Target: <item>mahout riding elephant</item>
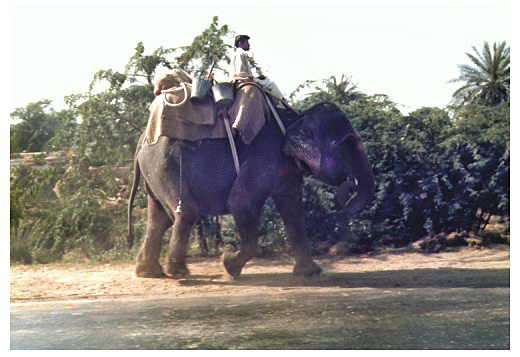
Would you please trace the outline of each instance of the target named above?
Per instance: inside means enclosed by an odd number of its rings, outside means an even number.
[[[129,229],[128,244],[133,245],[131,206],[142,174],[147,192],[147,226],[144,240],[137,257],[136,272],[137,277],[160,277],[166,275],[175,278],[183,278],[189,275],[187,264],[187,252],[191,228],[200,216],[232,214],[241,240],[239,252],[225,252],[222,257],[223,267],[231,280],[238,277],[247,261],[254,257],[258,248],[258,230],[261,210],[267,198],[272,197],[284,223],[285,231],[295,259],[294,274],[305,276],[319,275],[322,270],[312,259],[310,245],[304,229],[304,214],[301,188],[305,169],[322,182],[338,187],[337,193],[338,200],[348,214],[352,214],[364,208],[374,197],[374,176],[361,140],[352,127],[345,114],[332,103],[321,103],[299,114],[279,108],[279,114],[288,130],[285,137],[274,120],[268,120],[251,144],[247,145],[238,140],[236,141],[241,173],[237,175],[227,139],[212,139],[193,141],[177,140],[162,136],[155,145],[143,145],[144,134],[139,141],[134,162],[135,174],[128,206]],[[167,253],[164,269],[159,262],[162,238],[166,230],[173,225],[172,234]],[[181,210],[177,209],[180,199],[182,203]]]

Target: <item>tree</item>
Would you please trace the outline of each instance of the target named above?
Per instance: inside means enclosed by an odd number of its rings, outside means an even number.
[[[325,101],[332,102],[341,107],[354,100],[364,97],[365,95],[357,90],[357,85],[352,82],[352,77],[343,74],[339,80],[334,75],[325,80],[320,81],[324,87],[316,86],[314,87],[314,91],[307,95],[304,99],[300,100],[299,106],[304,107],[310,107],[315,104]],[[294,100],[297,94],[314,84],[317,81],[309,80],[299,86],[290,96],[291,100]]]
[[[36,152],[43,151],[46,147],[57,149],[48,143],[50,140],[55,137],[56,133],[65,130],[70,133],[75,124],[75,119],[72,111],[66,110],[55,112],[50,106],[52,101],[43,99],[35,103],[30,103],[24,108],[17,108],[11,115],[11,119],[18,122],[10,126],[10,153],[18,153],[23,151]],[[67,139],[64,135],[60,135],[60,137],[56,138],[55,142],[60,141],[65,144],[70,140],[70,135]]]
[[[510,95],[510,50],[505,41],[498,44],[494,43],[492,52],[489,45],[486,41],[481,54],[474,46],[472,48],[475,54],[466,53],[474,66],[464,64],[458,65],[461,73],[459,77],[452,80],[449,82],[464,82],[465,84],[453,93],[453,99],[455,104],[463,104],[470,103],[493,106],[497,105],[505,101],[509,101]]]
[[[456,118],[449,137],[443,143],[443,152],[441,162],[446,166],[444,170],[446,178],[446,198],[449,221],[444,225],[463,229],[477,231],[485,227],[492,215],[509,216],[510,188],[510,144],[509,129],[510,115],[508,102],[492,107],[473,104],[462,107],[456,113]]]

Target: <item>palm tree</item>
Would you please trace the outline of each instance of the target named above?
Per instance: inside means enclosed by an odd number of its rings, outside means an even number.
[[[472,60],[474,66],[464,64],[458,65],[461,73],[459,77],[451,80],[448,82],[465,82],[465,84],[453,93],[453,103],[458,104],[475,103],[485,105],[493,106],[505,101],[509,101],[510,95],[510,50],[505,41],[498,44],[494,43],[492,52],[488,43],[484,41],[484,47],[481,54],[473,45],[472,48],[476,55],[465,53]]]
[[[328,79],[324,81],[325,87],[330,97],[330,101],[336,102],[340,104],[347,104],[351,101],[356,99],[362,96],[362,93],[358,91],[357,84],[352,83],[352,77],[343,74],[338,82],[337,77],[332,76]]]
[[[314,91],[307,95],[307,97],[303,99],[302,104],[303,107],[308,107],[320,102],[327,101],[335,103],[339,105],[346,105],[350,102],[365,96],[362,92],[358,91],[357,84],[353,83],[351,77],[343,74],[339,80],[334,76],[332,76],[327,79],[321,81],[324,86],[315,86]],[[307,80],[291,93],[290,98],[293,100],[299,92],[312,86],[317,81],[313,80]]]

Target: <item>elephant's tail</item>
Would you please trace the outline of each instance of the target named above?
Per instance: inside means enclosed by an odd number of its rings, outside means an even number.
[[[132,214],[133,202],[137,192],[139,186],[140,178],[140,170],[139,163],[136,156],[134,160],[134,176],[129,199],[128,204],[128,233],[127,238],[128,248],[131,249],[133,245],[134,241],[134,236],[132,220]]]

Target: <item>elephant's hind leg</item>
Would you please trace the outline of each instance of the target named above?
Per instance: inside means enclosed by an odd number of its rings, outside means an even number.
[[[175,279],[185,278],[190,275],[187,265],[187,255],[191,231],[197,219],[199,218],[200,212],[198,205],[192,196],[188,189],[184,188],[182,194],[182,202],[179,212],[177,208],[179,201],[173,199],[171,195],[166,198],[170,209],[174,216],[174,223],[172,229],[172,235],[169,244],[166,256],[165,268],[164,272],[169,276]]]
[[[165,273],[172,278],[177,279],[185,278],[190,275],[187,265],[187,256],[190,234],[193,226],[198,218],[197,214],[190,213],[190,210],[183,206],[183,212],[179,213],[175,213],[175,222],[172,229],[172,235],[169,246],[166,260]]]
[[[148,198],[148,216],[146,233],[145,238],[137,258],[136,271],[135,269],[136,276],[143,278],[156,278],[164,276],[163,269],[159,262],[162,242],[162,238],[165,232],[172,224],[172,220],[165,211],[161,204],[149,195]]]

